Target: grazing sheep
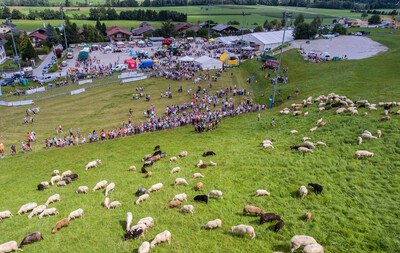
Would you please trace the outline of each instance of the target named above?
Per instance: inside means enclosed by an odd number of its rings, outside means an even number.
[[[303,116],[308,116],[309,112],[307,112],[309,111],[305,112]]]
[[[185,205],[181,207],[180,212],[183,213],[189,213],[193,214],[194,213],[194,209],[193,205]]]
[[[327,109],[324,107],[319,107],[318,110],[320,112],[324,111],[325,110]]]
[[[90,189],[86,186],[79,186],[77,191],[76,192],[78,193],[87,194],[89,190]]]
[[[174,196],[173,200],[186,201],[187,201],[187,194],[183,193],[179,194],[178,194]]]
[[[105,188],[107,185],[109,183],[105,180],[103,180],[99,182],[94,186],[93,191],[99,190]]]
[[[52,176],[56,176],[60,174],[59,170],[53,170]]]
[[[107,209],[114,209],[122,205],[119,201],[115,201],[111,202],[108,206]]]
[[[296,130],[292,130],[291,129],[290,134],[297,134],[299,132]]]
[[[187,156],[188,154],[188,152],[186,151],[182,151],[181,153],[180,151],[179,157],[182,158]]]
[[[304,219],[306,222],[311,220],[312,218],[312,213],[311,212],[307,212],[306,214],[305,212]]]
[[[315,149],[315,147],[314,143],[313,143],[310,141],[305,141],[302,146],[307,148],[311,150],[314,149]]]
[[[170,158],[170,162],[173,162],[178,160],[179,159],[175,156]]]
[[[146,193],[148,191],[144,188],[138,188],[138,189],[135,194],[136,196],[140,196]]]
[[[105,196],[108,196],[108,193],[112,191],[114,191],[115,187],[115,183],[114,182],[110,182],[112,183],[108,184],[105,190]]]
[[[207,223],[204,227],[206,229],[214,229],[222,226],[222,221],[220,219],[216,219],[208,222]]]
[[[143,161],[147,161],[154,155],[150,154],[148,154],[144,156],[142,160]]]
[[[203,152],[203,155],[202,156],[204,157],[216,155],[216,153],[212,151],[207,151]]]
[[[150,243],[146,241],[145,242],[144,241],[138,249],[138,253],[149,253],[150,251]]]
[[[45,181],[41,182],[41,183],[37,185],[37,190],[41,191],[47,188],[48,188],[49,184],[47,181]]]
[[[102,160],[97,159],[96,160],[89,162],[85,167],[86,172],[88,169],[89,169],[97,167],[102,164],[101,161]]]
[[[363,137],[359,136],[357,138],[357,144],[360,145],[361,144],[363,139],[361,138]]]
[[[221,198],[221,199],[223,198],[223,194],[222,191],[218,190],[212,190],[211,192],[210,190],[209,197],[212,198]]]
[[[280,216],[275,214],[276,213],[263,213],[260,215],[260,219],[259,224],[261,225],[265,223],[266,222],[271,222],[275,220],[280,220],[281,218]]]
[[[312,128],[308,131],[312,132],[315,132],[316,131],[318,127],[317,126]]]
[[[194,173],[192,177],[196,179],[197,178],[204,178],[204,176],[200,173]]]
[[[170,173],[172,174],[177,173],[181,171],[181,168],[179,167],[174,167],[171,171]]]
[[[33,202],[32,202],[22,205],[17,213],[19,215],[20,215],[27,212],[32,210],[37,207],[37,203]]]
[[[391,120],[391,117],[388,115],[384,115],[386,116],[381,117],[381,121],[387,121]]]
[[[177,178],[174,180],[174,184],[177,185],[182,185],[187,186],[189,185],[187,181],[183,178]]]
[[[71,170],[66,170],[68,171],[63,172],[61,176],[63,178],[71,176],[73,173]]]
[[[308,194],[308,190],[307,190],[306,186],[301,186],[299,189],[299,194],[301,198],[302,201],[307,194]]]
[[[274,232],[277,232],[282,229],[284,225],[284,221],[281,219],[275,224],[274,228]]]
[[[362,133],[361,137],[363,138],[361,139],[376,139],[378,138],[374,136],[368,131],[364,131],[366,132]]]
[[[40,205],[36,207],[35,207],[28,216],[29,219],[32,219],[33,217],[33,216],[41,214],[47,207],[47,205]]]
[[[23,239],[19,246],[20,250],[21,248],[22,250],[25,245],[33,243],[41,240],[44,239],[39,231],[36,231],[36,232],[26,235]]]
[[[317,244],[312,244],[306,245],[303,249],[303,253],[324,253],[323,247],[320,244],[316,243]]]
[[[132,223],[133,217],[132,213],[131,212],[127,212],[126,215],[126,231],[129,231]]]
[[[246,205],[243,210],[243,214],[246,215],[254,215],[258,216],[262,214],[263,213],[262,209],[255,206],[247,205]]]
[[[109,197],[106,197],[102,203],[102,206],[106,208],[108,208],[109,204],[110,204],[110,200]]]
[[[41,219],[46,216],[54,215],[58,214],[58,213],[57,209],[53,207],[54,208],[50,208],[43,210],[44,211],[40,213],[39,218]]]
[[[315,193],[320,194],[321,194],[323,190],[323,186],[315,183],[309,183],[308,186],[311,186],[313,189]]]
[[[325,143],[321,141],[317,141],[315,145],[316,146],[327,146],[326,143]]]
[[[294,251],[302,246],[304,246],[312,244],[317,244],[316,240],[312,237],[305,235],[296,235],[291,238],[291,252],[293,253]]]
[[[69,177],[72,181],[76,181],[74,180],[78,179],[78,175],[74,173],[70,175]]]
[[[136,166],[134,165],[133,165],[129,167],[129,171],[135,171],[136,170]]]
[[[154,174],[150,171],[147,172],[145,177],[148,178],[152,176]]]
[[[203,189],[204,186],[202,182],[199,182],[195,184],[197,185],[193,188],[197,191]]]
[[[345,108],[340,108],[336,110],[336,114],[341,114],[347,111],[347,109]]]
[[[84,212],[85,211],[81,208],[80,208],[76,210],[71,212],[70,213],[68,216],[68,220],[74,219],[77,218],[83,218]]]
[[[53,235],[54,234],[63,227],[65,227],[69,225],[69,219],[67,218],[65,218],[61,220],[56,223],[52,230]]]
[[[0,253],[6,253],[14,251],[23,251],[22,249],[18,248],[18,245],[16,241],[10,241],[5,243],[4,243],[0,245]]]
[[[396,113],[396,115],[400,115],[400,111],[399,109]]]
[[[69,177],[65,177],[64,180],[66,184],[70,184],[72,181],[73,180]],[[62,182],[61,180],[59,183]]]
[[[323,118],[320,118],[319,121],[318,119],[316,124],[319,125],[322,121],[323,123]]]
[[[180,200],[176,199],[175,200],[171,200],[167,206],[167,208],[174,208],[180,206],[182,202]]]
[[[364,150],[357,150],[355,153],[356,158],[358,159],[368,157],[372,157],[375,155],[373,154],[375,153]]]
[[[290,113],[290,109],[289,108],[285,108],[279,112],[281,113],[279,114],[284,115],[288,115]]]
[[[167,230],[166,230],[161,233],[157,234],[153,240],[150,244],[151,248],[152,248],[156,247],[154,246],[163,242],[168,242],[169,245],[171,242],[171,237],[172,237],[171,233]]]
[[[241,225],[233,226],[231,227],[231,231],[232,233],[247,234],[252,238],[250,239],[255,239],[256,235],[253,227],[252,226],[240,224]]]
[[[291,114],[294,116],[298,116],[303,114],[303,112],[299,111],[295,111]]]
[[[309,149],[305,147],[302,147],[302,146],[298,148],[298,152],[299,151],[303,153],[313,153],[313,150]]]
[[[262,189],[258,189],[258,191],[257,189],[255,194],[256,198],[258,196],[270,196],[270,193],[267,191]]]
[[[208,204],[208,196],[206,195],[198,195],[194,197],[194,201],[199,202],[206,202],[204,203]]]
[[[58,182],[57,183],[57,187],[66,186],[67,185],[66,181],[62,180]]]
[[[264,148],[274,148],[273,144],[271,143],[263,143],[262,146]]]
[[[62,180],[62,177],[59,175],[55,175],[57,176],[53,176],[50,181],[50,184],[53,185],[58,182]]]
[[[152,192],[160,190],[163,186],[163,185],[162,183],[158,183],[153,185],[148,189],[148,192]]]
[[[217,166],[217,163],[214,162],[210,160],[209,165],[210,166]]]
[[[126,240],[130,239],[131,238],[135,238],[144,236],[144,233],[145,225],[143,224],[139,225],[135,225],[133,226],[125,233],[124,238]]]
[[[202,160],[198,160],[200,161],[196,164],[196,167],[200,168],[203,164],[204,166],[204,162]]]
[[[377,132],[377,137],[380,138],[381,138],[382,134],[381,130],[378,129]]]
[[[137,222],[138,226],[139,224],[143,224],[146,225],[146,228],[150,228],[154,226],[154,219],[151,217],[146,217],[141,219]]]
[[[11,218],[13,216],[11,212],[12,211],[7,210],[5,211],[0,212],[0,222],[2,219]]]
[[[138,205],[142,202],[148,199],[150,195],[146,193],[147,194],[144,194],[140,196],[139,197],[136,201],[135,204]]]
[[[51,196],[47,199],[47,200],[45,204],[47,206],[50,204],[61,200],[60,196],[59,194],[55,194]]]

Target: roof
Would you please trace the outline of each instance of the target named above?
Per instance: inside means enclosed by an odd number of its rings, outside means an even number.
[[[6,25],[11,27],[14,28],[17,26],[11,22],[3,22],[2,25]]]
[[[221,32],[227,29],[232,29],[237,31],[238,30],[237,28],[230,25],[220,24],[217,25],[213,27],[212,26],[212,30],[219,32]]]
[[[148,39],[151,41],[155,42],[158,41],[164,41],[164,37],[149,37]]]
[[[107,36],[111,36],[115,34],[122,33],[127,35],[131,35],[133,34],[129,31],[120,27],[116,26],[113,26],[106,31]]]
[[[32,33],[28,36],[30,37],[34,37],[37,38],[41,40],[46,40],[48,36],[47,35],[36,32]]]
[[[175,31],[179,31],[178,32],[182,30],[184,30],[192,26],[192,24],[188,23],[176,23],[175,26]]]
[[[225,44],[231,44],[236,41],[240,40],[242,38],[239,36],[223,36],[225,37],[220,37],[216,38],[216,39],[217,42],[221,42]]]
[[[201,25],[197,24],[195,25],[194,25],[186,29],[185,32],[188,31],[192,31],[197,32],[203,27]]]
[[[146,32],[150,31],[154,31],[155,29],[154,27],[147,25],[143,26],[139,26],[138,28],[132,29],[132,35],[141,35]]]
[[[284,31],[273,31],[271,32],[260,32],[247,34],[243,36],[243,40],[249,42],[251,42],[255,43],[259,45],[263,45],[281,43],[282,41]],[[287,31],[285,34],[285,38],[284,40],[285,42],[294,40],[293,36],[291,31]]]
[[[203,69],[218,69],[222,68],[222,64],[223,65],[221,61],[216,59],[211,58],[207,56],[203,56],[199,58],[194,61],[199,64],[200,64]]]

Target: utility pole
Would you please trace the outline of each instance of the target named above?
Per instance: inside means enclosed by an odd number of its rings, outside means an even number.
[[[65,50],[69,49],[68,48],[66,33],[66,28],[64,19],[63,10],[63,6],[61,2],[60,4],[60,8],[61,16],[63,23],[63,30],[64,38],[65,46]]]
[[[11,17],[7,18],[6,17],[6,22],[9,26],[10,28],[11,36],[13,44],[14,51],[15,55],[14,54],[14,59],[17,63],[18,64],[18,68],[21,69],[19,56],[18,55],[17,47],[16,46],[13,34],[14,31],[13,30],[11,19]],[[5,6],[4,3],[3,5]]]
[[[243,42],[244,44],[243,38],[244,34],[245,18],[245,12],[242,12],[243,17],[242,22],[242,26],[241,41],[241,57],[243,54]]]
[[[210,40],[210,5],[208,2],[208,9],[207,7],[208,15],[208,40]]]

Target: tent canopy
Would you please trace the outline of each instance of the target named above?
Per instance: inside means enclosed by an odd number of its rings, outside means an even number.
[[[187,56],[183,56],[185,57],[181,57],[179,60],[179,61],[184,62],[193,62],[194,60],[194,58]]]
[[[222,63],[220,60],[214,59],[207,56],[203,56],[195,60],[196,63],[202,67],[200,68],[207,69],[221,69],[223,64]]]

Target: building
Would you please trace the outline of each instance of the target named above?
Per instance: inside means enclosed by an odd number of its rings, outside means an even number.
[[[47,39],[48,36],[44,33],[46,33],[46,29],[44,28],[40,28],[30,33],[29,36],[33,46],[36,47],[41,47]]]
[[[121,28],[117,26],[113,26],[106,30],[106,35],[109,41],[113,42],[116,41],[129,41],[130,37],[132,34],[131,32],[125,29]]]
[[[229,25],[221,24],[219,24],[211,28],[212,31],[222,34],[225,34],[232,35],[237,33],[239,29],[233,26]]]
[[[262,32],[252,33],[244,35],[243,36],[243,40],[251,46],[258,49],[259,50],[263,51],[268,49],[271,50],[281,45],[284,31],[280,30],[281,31]],[[287,30],[285,34],[285,38],[284,41],[285,42],[293,41],[294,39],[292,32],[292,30]]]
[[[138,26],[140,27],[131,30],[132,36],[142,36],[147,32],[155,31],[156,29],[147,23],[145,22],[142,23]]]
[[[7,42],[8,41],[4,39],[0,39],[0,64],[1,64],[5,62],[7,57],[6,58],[6,54],[4,46]]]
[[[192,24],[190,23],[177,23],[173,26],[175,26],[174,28],[176,32],[180,34],[185,33],[185,32],[188,28],[192,27]]]
[[[5,34],[9,32],[10,32],[11,28],[14,32],[16,28],[16,24],[15,26],[14,24],[10,22],[11,23],[5,23],[3,22],[0,26],[0,34]]]

